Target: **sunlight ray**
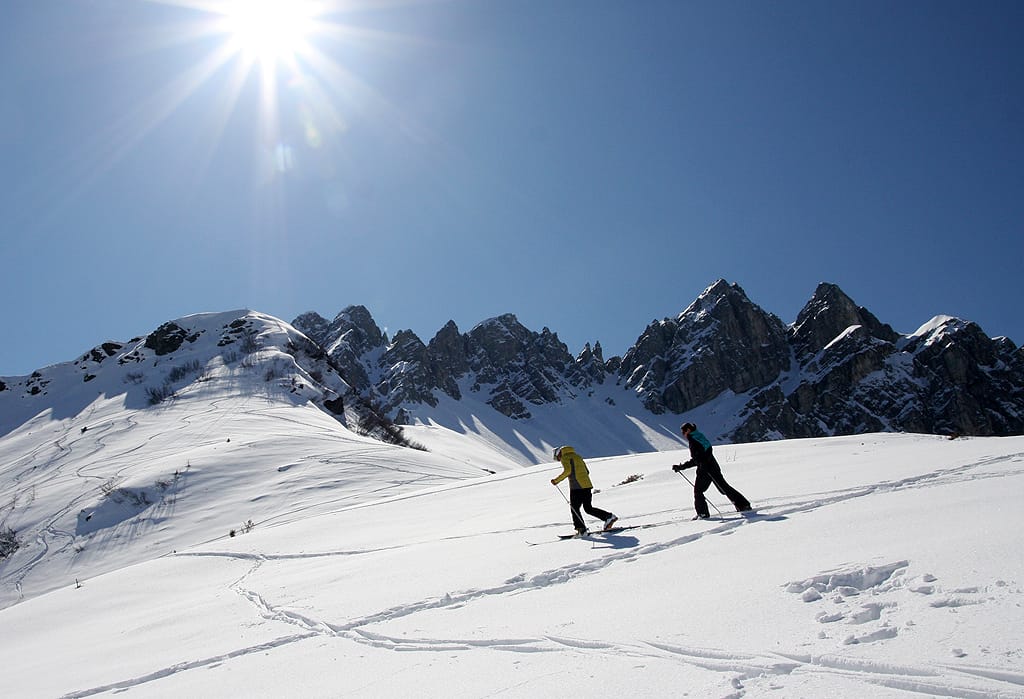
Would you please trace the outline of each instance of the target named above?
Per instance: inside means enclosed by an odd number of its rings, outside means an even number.
[[[213,158],[218,145],[223,137],[229,121],[236,108],[249,74],[248,68],[237,62],[233,67],[224,89],[218,92],[218,97],[213,106],[213,118],[209,121],[210,127],[203,137],[204,147],[199,149],[199,159],[196,164],[196,176],[191,183],[194,189],[200,186]]]
[[[172,80],[135,109],[121,117],[109,130],[109,158],[116,161],[162,123],[217,72],[231,60],[233,53],[226,47],[222,46],[206,56],[203,60]]]
[[[77,173],[73,179],[74,185],[68,188],[59,201],[53,201],[48,208],[55,211],[77,199],[105,173],[109,171],[161,124],[165,121],[201,86],[232,60],[233,54],[227,47],[221,46],[206,55],[201,61],[173,79],[147,99],[115,120],[99,134],[82,145],[65,158],[60,169]],[[225,99],[237,100],[238,90],[233,95],[226,93]],[[229,114],[231,110],[225,107],[223,114]]]
[[[329,161],[342,155],[341,141],[353,118],[369,116],[420,142],[428,142],[431,136],[349,67],[338,52],[326,53],[320,42],[355,51],[355,55],[423,42],[415,37],[355,26],[337,20],[342,6],[336,2],[251,0],[142,0],[148,4],[180,8],[196,14],[149,26],[123,40],[119,55],[138,58],[152,53],[196,45],[195,59],[143,97],[125,105],[91,136],[64,152],[62,169],[74,173],[74,184],[43,208],[49,212],[58,211],[82,196],[179,111],[200,89],[207,95],[203,125],[195,129],[186,153],[192,175],[183,186],[194,196],[203,183],[219,147],[248,90],[255,86],[255,112],[242,118],[254,127],[254,186],[266,185],[314,162],[309,154],[320,150],[318,165],[329,207],[338,208],[336,169]],[[263,17],[246,13],[261,8],[267,12]],[[271,197],[263,205],[285,204]],[[346,13],[359,5],[345,4]]]

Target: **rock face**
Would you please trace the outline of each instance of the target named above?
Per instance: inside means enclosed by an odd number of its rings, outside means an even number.
[[[411,330],[401,330],[390,343],[369,317],[352,311],[363,307],[348,307],[331,324],[312,312],[294,320],[294,325],[325,347],[351,385],[368,388],[385,408],[394,411],[418,403],[436,407],[438,392],[460,401],[465,390],[484,394],[486,403],[502,414],[514,418],[528,418],[531,414],[527,406],[558,402],[563,391],[571,391],[573,386],[588,383],[591,371],[604,376],[604,367],[592,365],[573,374],[576,362],[554,333],[545,328],[540,334],[528,330],[510,313],[480,323],[468,333],[462,335],[453,321],[449,321],[426,346]],[[357,328],[349,320],[357,315],[363,320]]]
[[[753,303],[739,286],[719,279],[676,317],[652,322],[623,356],[605,359],[599,343],[587,344],[576,358],[547,327],[538,333],[525,328],[512,313],[489,319],[463,334],[451,320],[426,344],[407,329],[388,340],[363,306],[349,306],[330,322],[314,313],[303,314],[292,323],[325,349],[348,383],[385,410],[402,418],[434,408],[443,394],[456,402],[477,394],[500,414],[515,419],[531,419],[536,406],[564,406],[597,385],[637,397],[650,413],[683,415],[695,411],[718,415],[720,424],[706,426],[721,439],[744,441],[850,434],[871,431],[896,431],[972,435],[1024,434],[1024,351],[1005,338],[990,339],[975,323],[939,316],[912,335],[900,335],[832,284],[821,283],[791,326]],[[728,414],[716,408],[728,404]]]
[[[654,412],[682,413],[694,409],[727,391],[740,394],[766,385],[789,368],[791,361],[785,327],[779,319],[753,304],[739,286],[720,281],[710,287],[689,307],[674,320],[666,320],[650,325],[624,357],[619,372],[627,387],[636,390],[648,408]]]
[[[947,434],[995,435],[1018,434],[1024,430],[1024,376],[1021,351],[1008,340],[988,338],[975,323],[939,316],[912,335],[900,336],[852,301],[835,286],[822,284],[799,315],[790,335],[799,382],[793,390],[783,390],[783,381],[776,381],[754,394],[744,413],[745,422],[732,435],[738,442],[776,437],[797,437],[848,434],[872,431],[902,431]]]
[[[70,415],[87,408],[97,394],[124,395],[127,408],[146,409],[206,383],[210,366],[258,376],[288,401],[311,402],[358,432],[397,444],[406,442],[398,425],[430,420],[459,431],[466,420],[528,461],[572,430],[610,454],[654,446],[652,439],[674,439],[675,419],[696,421],[713,440],[735,442],[893,431],[969,435],[1024,435],[1024,351],[1007,338],[990,338],[973,322],[939,315],[908,336],[896,332],[832,284],[821,284],[790,326],[752,302],[739,286],[719,279],[677,316],[650,323],[624,355],[605,358],[600,343],[588,344],[575,357],[552,330],[531,331],[510,313],[486,320],[464,333],[451,320],[426,343],[408,329],[387,337],[364,306],[348,306],[331,321],[309,312],[288,323],[253,311],[238,311],[190,316],[162,324],[149,335],[124,342],[103,342],[68,363],[44,368],[24,377],[0,377],[0,436],[47,409]]]
[[[353,388],[360,392],[370,391],[372,385],[368,371],[372,360],[367,356],[383,347],[386,337],[375,323],[367,309],[362,306],[349,306],[340,313],[330,323],[316,313],[306,313],[294,320],[292,324],[321,346],[338,364],[346,368],[346,379]]]

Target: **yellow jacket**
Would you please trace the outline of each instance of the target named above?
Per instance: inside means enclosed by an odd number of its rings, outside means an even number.
[[[570,490],[593,488],[588,469],[583,459],[569,446],[565,446],[561,448],[560,460],[563,467],[563,472],[552,481],[556,484],[568,477],[570,482]]]

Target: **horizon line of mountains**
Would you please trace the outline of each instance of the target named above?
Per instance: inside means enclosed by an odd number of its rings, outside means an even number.
[[[753,303],[739,286],[719,279],[676,317],[651,323],[622,357],[603,358],[600,344],[588,345],[575,357],[548,327],[538,333],[525,328],[512,313],[489,319],[463,334],[451,320],[426,344],[410,330],[400,330],[389,342],[363,306],[349,306],[330,321],[313,312],[298,316],[292,325],[320,344],[342,369],[346,380],[364,394],[371,394],[401,425],[417,405],[435,406],[440,392],[457,401],[462,399],[467,376],[473,391],[485,391],[487,404],[511,419],[530,419],[531,407],[563,402],[608,382],[636,395],[651,414],[684,414],[719,399],[741,397],[741,408],[716,431],[721,437],[737,442],[889,431],[971,435],[1024,434],[1024,352],[1007,338],[989,338],[975,322],[939,316],[918,335],[900,335],[832,284],[821,283],[791,326]]]
[[[623,355],[604,359],[600,343],[588,344],[575,357],[548,327],[538,333],[525,328],[512,313],[485,320],[463,334],[451,320],[426,343],[409,330],[400,330],[390,340],[363,306],[348,306],[331,321],[312,311],[299,316],[290,324],[314,343],[343,381],[344,395],[335,395],[350,405],[355,398],[401,425],[428,417],[441,400],[461,401],[470,394],[510,421],[530,420],[539,406],[567,407],[600,389],[604,408],[615,409],[616,400],[637,400],[652,416],[699,414],[717,416],[708,431],[723,440],[737,442],[844,435],[878,431],[987,436],[1024,434],[1024,351],[1007,338],[989,338],[976,323],[939,315],[912,335],[902,335],[858,305],[835,284],[821,283],[790,326],[752,302],[739,285],[717,280],[676,317],[652,322]],[[170,321],[146,338],[148,348],[171,336],[178,345],[190,340],[187,330]],[[119,343],[104,343],[92,351],[98,357],[121,351]],[[40,369],[24,385],[26,392],[42,383]],[[324,396],[321,406],[333,414],[342,412]],[[0,379],[0,392],[14,389]]]

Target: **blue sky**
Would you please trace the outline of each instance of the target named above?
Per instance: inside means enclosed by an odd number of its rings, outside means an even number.
[[[512,311],[530,329],[552,328],[574,353],[596,339],[608,356],[624,353],[651,320],[676,315],[718,277],[740,284],[754,302],[790,323],[821,281],[833,282],[899,332],[911,332],[938,313],[976,320],[986,332],[1024,342],[1021,269],[1024,258],[1024,4],[1017,2],[794,2],[547,0],[326,3],[301,40],[259,58],[205,1],[15,0],[0,6],[0,118],[2,239],[0,375],[14,376],[75,357],[105,340],[125,340],[190,313],[250,308],[290,320],[309,309],[331,318],[346,305],[363,304],[389,333],[410,327],[426,342],[451,318],[465,331],[486,318]]]

